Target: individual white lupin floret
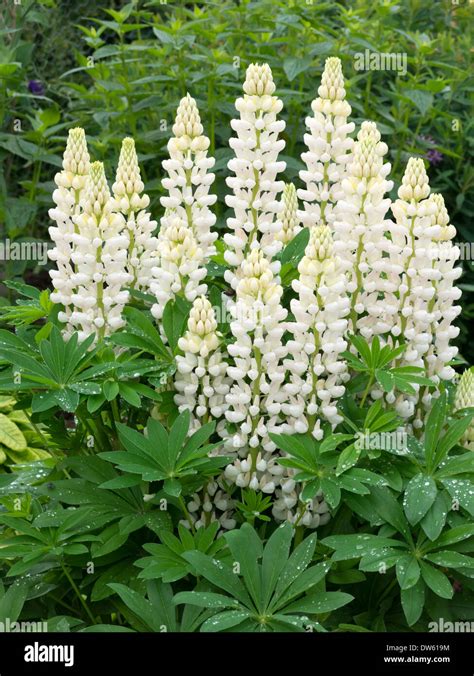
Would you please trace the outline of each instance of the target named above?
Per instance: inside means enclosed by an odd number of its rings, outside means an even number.
[[[49,210],[49,217],[57,223],[49,228],[49,234],[55,245],[48,253],[49,258],[56,263],[57,269],[50,271],[54,289],[51,299],[64,306],[64,316],[69,316],[72,311],[71,304],[71,296],[73,292],[72,276],[74,269],[71,260],[73,249],[71,237],[75,230],[72,217],[80,213],[80,206],[84,191],[90,166],[90,160],[84,131],[81,127],[69,130],[67,143],[63,158],[63,169],[55,175],[54,179],[57,186],[53,193],[53,199],[56,204],[55,208]]]
[[[178,295],[193,303],[197,296],[205,294],[207,288],[203,281],[206,275],[206,269],[203,265],[203,254],[191,229],[184,225],[178,216],[174,216],[163,223],[158,235],[158,264],[152,268],[152,278],[150,282],[150,290],[155,295],[157,302],[153,305],[151,310],[154,317],[158,320],[162,318],[164,309],[168,301]]]
[[[280,231],[276,233],[275,237],[285,246],[300,232],[301,228],[297,214],[298,205],[296,191],[294,184],[289,183],[285,185],[283,192],[282,201],[283,208],[281,214],[281,221],[282,225]]]
[[[346,290],[346,279],[340,260],[333,253],[333,244],[331,230],[326,224],[312,228],[309,242],[304,255],[298,266],[299,279],[294,280],[292,286],[298,296],[290,302],[295,321],[288,323],[288,330],[294,336],[287,345],[291,358],[284,361],[290,375],[290,381],[284,386],[289,400],[281,407],[287,418],[288,432],[301,433],[310,432],[317,440],[322,437],[321,421],[327,420],[334,425],[341,421],[336,405],[336,400],[343,395],[345,389],[343,384],[348,378],[346,363],[340,356],[347,346],[344,336],[347,326],[347,315],[349,311],[349,300]]]
[[[234,365],[228,367],[228,374],[234,383],[225,399],[229,407],[225,414],[228,422],[235,426],[235,431],[228,440],[227,446],[246,459],[250,448],[251,460],[249,469],[236,472],[245,475],[250,472],[248,486],[253,481],[256,468],[258,448],[271,454],[276,448],[269,436],[269,432],[277,431],[285,393],[283,386],[285,375],[283,360],[286,354],[286,349],[282,342],[287,311],[281,306],[282,288],[275,279],[268,260],[260,249],[252,249],[241,265],[241,277],[236,290],[236,301],[229,307],[232,319],[230,326],[235,340],[228,348],[228,353],[234,360]],[[232,478],[226,469],[226,478]]]
[[[334,220],[333,207],[342,196],[341,182],[345,174],[346,164],[350,157],[353,141],[348,135],[354,131],[354,124],[347,121],[352,109],[345,99],[345,91],[340,58],[331,57],[326,60],[317,98],[312,103],[313,117],[306,117],[306,125],[309,131],[303,138],[308,150],[301,157],[307,168],[300,172],[300,178],[306,185],[305,189],[298,190],[298,196],[304,203],[304,209],[298,213],[303,225],[310,227],[319,224],[333,224]]]
[[[108,188],[102,162],[94,162],[91,166],[83,201],[83,211],[72,219],[77,231],[71,237],[74,250],[72,255],[75,271],[72,275],[72,285],[74,289],[71,299],[74,310],[69,316],[59,315],[60,321],[68,321],[69,330],[77,330],[80,341],[93,333],[100,339],[125,325],[121,315],[129,295],[125,288],[131,282],[131,275],[126,271],[127,253],[129,241],[123,216],[115,211],[115,205]]]
[[[286,143],[277,137],[285,129],[285,121],[276,119],[282,108],[282,101],[274,95],[275,88],[270,67],[266,64],[252,64],[247,68],[243,97],[237,99],[235,105],[241,116],[230,123],[237,136],[230,139],[230,146],[236,155],[228,162],[228,168],[235,175],[225,179],[234,194],[226,196],[226,203],[235,214],[226,221],[231,232],[223,235],[227,248],[224,255],[229,267],[224,278],[236,289],[240,273],[239,267],[244,259],[254,247],[260,247],[269,260],[281,249],[282,243],[276,236],[282,226],[280,215],[282,206],[277,197],[284,187],[283,182],[276,180],[278,173],[285,170],[285,162],[278,161],[278,155]],[[279,270],[279,263],[275,261],[271,266],[276,275]]]
[[[235,504],[234,500],[227,493],[222,479],[219,478],[215,480],[210,480],[202,490],[198,493],[194,493],[187,505],[188,513],[195,529],[204,528],[217,521],[224,530],[230,530],[236,527],[236,521],[233,517]],[[184,526],[189,529],[191,526],[187,518],[179,522]]]
[[[294,480],[291,473],[291,470],[285,469],[285,474],[281,479],[281,487],[276,490],[275,495],[275,499],[273,503],[272,514],[277,521],[286,521],[310,528],[316,528],[329,522],[330,518],[329,508],[321,491],[318,492],[314,499],[303,503],[300,500],[301,488]]]
[[[168,143],[169,159],[163,160],[163,167],[168,175],[162,182],[167,194],[160,200],[166,211],[161,221],[162,227],[169,225],[170,219],[178,219],[192,231],[198,245],[202,251],[204,266],[216,252],[214,244],[218,234],[211,231],[216,219],[210,208],[216,202],[217,196],[208,193],[216,175],[210,172],[215,163],[214,158],[207,155],[210,144],[209,138],[204,135],[199,113],[195,100],[188,94],[180,101],[173,129],[173,134]]]
[[[459,380],[456,390],[454,405],[454,409],[455,411],[467,408],[474,407],[474,367],[465,370]],[[464,434],[462,441],[464,446],[470,450],[474,450],[474,422],[472,422]]]
[[[367,340],[374,335],[385,333],[388,327],[383,321],[384,305],[385,275],[388,259],[384,254],[391,248],[391,243],[385,234],[389,231],[391,222],[385,218],[390,205],[390,199],[385,197],[386,193],[393,188],[393,181],[385,180],[390,170],[390,163],[384,164],[384,156],[389,148],[381,140],[380,134],[374,122],[364,121],[358,134],[347,170],[347,176],[342,182],[343,197],[334,208],[335,250],[341,259],[348,276],[347,288],[351,299],[350,328],[353,333],[358,329]]]
[[[203,296],[199,296],[194,302],[189,316],[186,333],[179,340],[178,345],[184,354],[176,356],[177,374],[175,378],[175,401],[179,408],[180,412],[187,409],[192,412],[192,422],[191,427],[193,431],[212,418],[218,419],[222,417],[226,409],[225,397],[229,390],[229,379],[226,375],[227,365],[219,348],[221,337],[217,330],[217,324],[214,311],[209,301]]]
[[[157,245],[157,238],[152,236],[157,224],[146,210],[150,201],[148,195],[144,194],[144,186],[140,173],[134,139],[126,137],[122,142],[115,182],[112,187],[117,209],[124,215],[130,241],[128,253],[127,270],[132,276],[131,286],[138,290],[148,290],[151,274],[151,269],[155,261]]]

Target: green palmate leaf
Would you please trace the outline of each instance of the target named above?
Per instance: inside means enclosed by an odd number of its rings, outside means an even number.
[[[289,523],[285,523],[277,528],[269,539],[264,549],[262,563],[262,598],[264,605],[268,604],[277,584],[280,575],[288,559],[289,551],[293,534],[293,528]]]
[[[425,559],[440,566],[448,568],[474,568],[474,558],[462,554],[454,551],[445,550],[430,554],[425,556]]]
[[[441,534],[437,541],[432,545],[431,549],[444,547],[452,545],[467,539],[474,535],[474,524],[466,524],[457,526]]]
[[[343,592],[318,592],[308,595],[300,600],[296,601],[288,606],[281,612],[285,614],[297,612],[304,612],[317,614],[331,612],[351,602],[355,598],[351,595]]]
[[[330,536],[322,540],[322,544],[335,550],[331,560],[338,561],[359,558],[371,552],[384,551],[387,547],[404,545],[397,540],[376,535],[370,534],[357,534],[353,535],[342,535]]]
[[[172,351],[175,352],[178,342],[184,331],[188,315],[191,307],[189,303],[177,296],[175,299],[170,299],[164,309],[162,323],[168,342]]]
[[[216,632],[228,629],[240,624],[245,620],[252,616],[249,611],[241,610],[229,610],[212,616],[201,625],[201,632]]]
[[[421,526],[429,539],[433,541],[437,539],[442,531],[446,522],[446,519],[450,505],[449,500],[446,499],[446,493],[439,493],[439,491],[434,502],[421,521]]]
[[[216,586],[224,590],[247,607],[252,607],[251,600],[245,588],[237,575],[235,575],[231,567],[225,566],[222,562],[212,559],[201,552],[195,551],[184,552],[183,556],[195,569],[197,573]]]
[[[408,520],[413,525],[417,524],[425,515],[435,501],[437,494],[437,489],[436,484],[432,478],[426,475],[418,474],[409,481],[405,490],[404,501],[404,510]]]
[[[241,528],[225,534],[225,538],[233,557],[235,561],[239,563],[240,571],[244,578],[247,589],[258,610],[262,608],[262,582],[261,569],[258,562],[263,553],[263,548],[261,540],[254,529],[248,524],[243,524]]]
[[[420,562],[421,570],[421,574],[425,583],[434,593],[443,598],[450,599],[452,598],[454,592],[451,584],[448,578],[443,573],[432,566],[424,562]]]
[[[474,485],[470,480],[452,479],[443,479],[442,482],[453,499],[457,504],[456,508],[460,506],[467,510],[472,517],[474,517]]]
[[[425,586],[422,580],[420,578],[417,583],[409,589],[401,591],[401,602],[407,623],[411,627],[418,621],[423,611],[425,599]]]
[[[445,422],[446,412],[446,396],[443,392],[438,399],[436,399],[428,417],[425,428],[425,438],[424,443],[428,468],[432,467],[439,438]]]
[[[320,484],[325,497],[326,501],[331,508],[335,509],[338,505],[340,501],[341,497],[341,492],[340,488],[333,480],[326,478],[322,478]]]
[[[336,475],[338,476],[345,472],[355,465],[359,459],[362,451],[362,447],[355,442],[344,449],[341,453],[338,460],[336,470]]]
[[[303,256],[309,240],[309,229],[303,228],[283,250],[280,256],[281,265],[292,262],[293,262],[296,266]]]
[[[396,571],[397,579],[402,590],[407,590],[414,586],[418,581],[420,577],[420,567],[417,561],[413,556],[406,555],[399,558],[396,564]]]
[[[459,441],[471,424],[472,419],[472,415],[467,415],[462,418],[450,424],[444,436],[439,441],[436,447],[434,462],[435,466],[439,465],[446,457],[449,452]]]
[[[187,603],[205,608],[216,608],[220,609],[229,608],[236,608],[240,607],[239,601],[230,597],[220,594],[208,592],[200,592],[192,591],[190,592],[181,592],[176,595],[172,602],[176,604]]]

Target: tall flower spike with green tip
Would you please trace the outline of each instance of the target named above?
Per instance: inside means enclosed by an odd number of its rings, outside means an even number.
[[[320,225],[311,229],[310,239],[303,257],[298,266],[299,278],[293,281],[292,287],[298,296],[291,301],[291,308],[295,321],[288,323],[287,329],[293,338],[286,343],[291,358],[284,361],[291,378],[285,386],[287,399],[282,408],[287,420],[286,428],[289,433],[310,433],[317,439],[322,438],[321,423],[325,420],[334,425],[341,421],[336,405],[336,400],[344,394],[344,382],[348,379],[346,362],[340,356],[347,346],[344,336],[347,326],[347,315],[349,311],[349,300],[346,290],[346,280],[341,261],[333,252],[333,237],[328,225]]]
[[[93,333],[100,339],[123,326],[122,310],[129,297],[128,291],[123,289],[131,282],[131,276],[126,270],[129,239],[123,216],[115,210],[115,203],[110,194],[102,162],[94,162],[91,166],[83,200],[83,211],[73,218],[77,232],[72,234],[73,253],[72,258],[75,268],[72,278],[73,293],[71,299],[74,308],[70,315],[59,313],[59,320],[68,323],[67,332],[77,330],[81,341]]]
[[[279,232],[276,233],[275,237],[285,246],[300,232],[301,228],[297,213],[298,204],[296,190],[294,184],[289,183],[284,186],[282,201],[283,209],[281,213],[281,218],[282,226]]]
[[[49,210],[49,217],[57,223],[49,228],[49,234],[55,246],[48,253],[50,259],[56,263],[56,269],[50,270],[54,291],[51,295],[52,301],[64,305],[63,316],[68,317],[72,311],[72,305],[71,296],[74,290],[73,281],[74,266],[71,259],[73,248],[71,236],[76,229],[72,218],[80,213],[82,200],[90,167],[90,160],[84,131],[81,127],[69,130],[66,147],[63,157],[63,169],[55,175],[54,180],[57,186],[52,195],[56,207]]]
[[[215,160],[207,155],[210,143],[209,139],[204,135],[198,109],[195,100],[188,94],[180,101],[173,129],[174,136],[168,142],[169,158],[162,163],[168,175],[162,182],[167,194],[160,200],[165,209],[158,238],[158,253],[156,263],[152,269],[151,292],[157,297],[157,302],[152,308],[152,314],[157,320],[161,319],[166,303],[177,295],[181,295],[192,303],[199,294],[205,294],[207,288],[202,282],[206,275],[206,265],[216,252],[214,243],[218,234],[211,231],[216,219],[210,208],[216,201],[216,196],[208,193],[215,177],[209,170],[214,166]],[[172,249],[176,240],[181,243],[177,250]],[[187,252],[192,258],[186,260]]]
[[[285,122],[277,117],[283,106],[281,100],[274,95],[275,87],[270,67],[266,64],[252,64],[247,68],[244,86],[244,96],[237,99],[235,106],[240,115],[238,119],[233,119],[230,124],[237,135],[228,142],[236,155],[228,162],[228,168],[234,175],[227,178],[226,183],[234,193],[226,197],[226,203],[233,211],[233,215],[226,220],[230,233],[223,235],[227,247],[224,256],[229,268],[225,273],[225,279],[235,290],[242,275],[241,264],[253,248],[260,248],[269,260],[282,249],[282,243],[276,236],[282,226],[280,214],[282,207],[278,197],[284,186],[282,181],[277,180],[278,173],[284,171],[286,163],[278,160],[278,156],[285,146],[285,141],[277,137],[285,129]],[[272,273],[278,274],[280,267],[279,261],[272,261]]]
[[[455,411],[467,408],[474,407],[474,367],[471,367],[463,372],[459,380],[456,391],[454,405],[454,409]],[[474,423],[473,421],[464,434],[462,441],[463,445],[470,450],[474,450]]]
[[[146,210],[150,201],[148,196],[144,192],[144,185],[141,179],[140,170],[134,140],[126,137],[122,142],[115,182],[112,187],[113,193],[117,208],[125,217],[130,242],[128,251],[127,270],[132,276],[131,285],[134,289],[148,291],[151,275],[151,268],[156,263],[157,238],[152,235],[156,227],[156,221],[151,219],[150,213]]]
[[[353,132],[354,124],[347,121],[352,109],[345,99],[346,94],[340,58],[331,57],[326,60],[317,98],[312,102],[313,117],[307,117],[305,122],[310,132],[304,135],[304,141],[308,149],[301,157],[307,168],[300,172],[300,178],[306,185],[305,189],[298,190],[298,197],[304,202],[304,209],[298,213],[303,225],[310,227],[319,224],[333,224],[334,218],[333,210],[334,206],[342,196],[341,182],[344,177],[353,142],[348,134]]]
[[[390,163],[384,163],[384,156],[388,150],[387,145],[381,141],[381,136],[374,122],[364,121],[358,134],[348,166],[347,177],[342,180],[343,197],[334,208],[335,250],[341,259],[348,276],[347,288],[351,299],[350,328],[353,333],[359,330],[366,339],[370,340],[372,336],[385,333],[388,328],[382,317],[384,305],[385,267],[388,260],[384,253],[391,248],[391,242],[386,236],[392,222],[385,217],[390,207],[390,199],[385,195],[393,188],[393,182],[386,179],[390,171]]]
[[[455,266],[460,256],[460,248],[451,242],[456,233],[455,227],[449,224],[449,218],[442,195],[432,194],[429,199],[433,210],[430,217],[430,224],[424,231],[431,234],[431,243],[426,252],[427,256],[426,267],[419,272],[431,285],[431,294],[424,302],[427,314],[426,319],[430,342],[429,348],[423,358],[427,374],[437,386],[442,381],[451,381],[455,376],[455,372],[450,363],[457,356],[458,348],[450,343],[459,335],[459,328],[452,324],[461,311],[461,306],[455,303],[461,298],[461,290],[454,285],[462,272],[461,266]],[[432,392],[426,388],[422,395],[422,402],[426,410],[431,407]],[[420,406],[414,424],[417,428],[422,426],[424,417]],[[421,303],[417,312],[420,316]]]
[[[424,358],[428,351],[432,339],[430,326],[432,319],[429,309],[429,304],[435,293],[431,280],[433,272],[430,255],[433,235],[439,232],[439,226],[434,226],[431,219],[436,210],[436,204],[429,199],[430,187],[423,160],[419,158],[409,158],[398,194],[399,199],[392,204],[392,210],[395,220],[390,227],[390,244],[388,260],[385,269],[385,292],[383,302],[383,319],[393,342],[404,341],[406,345],[406,350],[397,362],[397,366],[406,366],[425,367]],[[386,397],[390,404],[394,403],[396,409],[400,416],[407,419],[413,416],[418,399],[419,385],[413,385],[418,394],[412,395],[400,394],[396,400],[392,391]]]

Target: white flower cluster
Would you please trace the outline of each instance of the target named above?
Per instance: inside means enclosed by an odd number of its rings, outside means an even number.
[[[276,119],[282,108],[282,101],[274,95],[275,87],[269,65],[251,64],[247,70],[243,97],[237,99],[235,106],[241,117],[230,122],[238,137],[230,139],[230,145],[236,156],[228,162],[228,167],[235,175],[225,180],[234,193],[226,197],[226,204],[234,210],[234,216],[226,221],[231,232],[224,235],[224,240],[228,247],[224,255],[230,269],[225,272],[225,280],[236,289],[241,271],[240,266],[252,248],[260,247],[269,260],[281,249],[282,243],[276,236],[282,226],[279,214],[282,207],[277,197],[284,187],[283,182],[276,180],[277,174],[285,169],[285,163],[278,160],[278,155],[286,143],[277,137],[285,129],[285,121]],[[278,274],[280,264],[275,261],[272,265],[273,273]]]
[[[407,348],[396,364],[424,367],[432,363],[431,374],[444,379],[451,379],[455,372],[446,364],[456,353],[456,348],[449,346],[449,341],[457,335],[459,329],[450,325],[460,309],[451,303],[461,295],[452,283],[461,273],[453,264],[460,253],[456,247],[451,252],[449,261],[442,261],[442,239],[448,235],[448,240],[454,233],[452,228],[447,230],[447,215],[438,197],[429,196],[430,190],[423,160],[419,158],[410,158],[398,192],[399,199],[391,206],[396,221],[390,227],[391,243],[386,271],[386,286],[383,304],[385,310],[383,318],[394,340],[404,340]],[[413,417],[418,399],[418,395],[399,395],[395,402],[396,411],[404,418]],[[425,392],[423,403],[429,407],[431,395]],[[420,427],[423,422],[419,418],[415,424]],[[438,339],[434,336],[436,331],[441,334]],[[438,298],[438,286],[442,294]],[[389,402],[393,403],[390,395]]]
[[[75,310],[68,316],[59,315],[60,321],[68,321],[70,327],[78,331],[80,341],[94,332],[98,338],[103,338],[123,326],[122,311],[129,298],[129,292],[124,289],[131,281],[131,276],[126,269],[129,238],[123,216],[115,210],[115,204],[107,185],[103,164],[95,161],[90,167],[81,213],[72,218],[78,230],[72,236],[73,252],[71,256],[76,271],[72,275],[73,292],[70,299]]]
[[[149,288],[158,301],[151,309],[155,319],[161,319],[166,302],[180,293],[191,303],[198,296],[206,292],[206,285],[202,283],[206,275],[206,265],[216,252],[214,244],[217,234],[210,231],[216,220],[210,209],[217,197],[208,193],[215,176],[208,171],[214,166],[215,159],[206,155],[210,144],[203,130],[195,100],[188,94],[180,101],[173,129],[174,136],[168,142],[169,158],[162,163],[169,176],[161,181],[168,194],[160,199],[165,209],[158,238],[158,256],[156,265],[152,270],[153,277]]]
[[[281,482],[281,488],[276,490],[272,510],[272,514],[277,521],[285,521],[310,528],[316,528],[327,523],[330,519],[330,514],[328,506],[321,491],[318,492],[314,499],[308,501],[303,504],[300,500],[301,489],[296,483],[292,477],[289,476]]]
[[[326,60],[318,95],[311,105],[314,115],[306,118],[306,125],[310,132],[303,136],[308,150],[301,157],[307,168],[300,172],[300,178],[306,185],[305,189],[298,190],[298,196],[304,203],[304,209],[298,214],[304,226],[310,226],[318,224],[333,224],[334,218],[333,210],[334,206],[342,196],[341,182],[344,177],[353,142],[348,135],[354,131],[354,124],[347,121],[352,109],[345,99],[346,94],[340,59],[336,57],[331,57]]]
[[[381,141],[380,134],[374,122],[364,121],[358,134],[348,166],[347,177],[342,180],[343,197],[334,208],[335,251],[341,258],[348,277],[347,287],[351,300],[350,328],[353,333],[357,328],[368,341],[374,335],[383,333],[388,329],[381,317],[384,311],[383,294],[385,287],[385,268],[389,261],[384,252],[390,250],[391,244],[386,235],[390,228],[391,221],[385,218],[391,202],[385,195],[393,186],[393,182],[386,179],[390,171],[390,164],[382,161],[388,150],[387,145]]]
[[[229,495],[221,479],[210,480],[202,490],[192,495],[190,500],[187,504],[187,508],[190,519],[196,529],[208,526],[217,521],[224,530],[230,530],[236,527],[236,521],[233,517],[235,503]],[[184,526],[189,529],[191,526],[188,519],[184,519],[179,522]]]
[[[343,382],[348,379],[346,362],[339,355],[348,347],[344,337],[347,326],[347,315],[349,311],[349,299],[346,292],[346,281],[342,265],[338,257],[333,254],[333,242],[330,228],[326,224],[312,227],[305,254],[298,266],[299,276],[292,285],[298,296],[290,302],[295,321],[287,324],[292,337],[287,345],[291,358],[284,362],[290,373],[290,381],[284,386],[289,400],[283,404],[283,412],[287,417],[287,430],[294,433],[310,433],[317,439],[322,438],[321,422],[325,419],[334,425],[341,421],[335,401],[345,393]]]
[[[73,223],[73,217],[80,213],[80,206],[84,193],[90,166],[90,160],[84,130],[80,128],[74,128],[69,131],[67,143],[63,158],[63,169],[55,175],[54,180],[57,186],[52,195],[56,207],[49,210],[49,217],[56,222],[56,226],[49,227],[49,234],[55,245],[48,253],[50,259],[56,263],[56,269],[50,271],[54,291],[51,295],[51,300],[64,306],[61,316],[62,321],[67,322],[73,310],[71,297],[74,289],[73,280],[74,266],[71,259],[73,249],[72,236],[78,227]]]
[[[458,383],[455,396],[454,409],[455,411],[466,408],[474,407],[474,367],[471,367],[463,372]],[[474,451],[474,422],[472,422],[464,434],[462,440],[465,447]]]
[[[448,365],[450,361],[456,357],[458,350],[457,346],[450,345],[450,341],[458,336],[459,328],[451,325],[461,311],[461,307],[455,303],[461,296],[461,290],[455,286],[454,282],[460,277],[462,270],[461,266],[455,267],[455,263],[459,260],[460,254],[459,248],[453,244],[452,240],[456,233],[455,227],[449,224],[449,217],[441,194],[432,194],[430,200],[435,206],[434,212],[431,217],[431,226],[439,229],[433,235],[429,256],[431,260],[432,272],[430,276],[433,289],[433,297],[429,300],[427,309],[430,323],[431,343],[425,359],[428,374],[437,384],[441,380],[452,380],[455,375],[454,369]]]
[[[301,226],[297,215],[298,205],[296,190],[294,184],[289,183],[284,186],[282,201],[283,208],[281,214],[281,228],[275,235],[276,239],[282,242],[283,246],[287,245],[301,230]]]
[[[151,277],[151,269],[155,260],[157,245],[157,238],[152,236],[157,224],[146,210],[150,201],[148,195],[144,194],[144,186],[140,173],[134,139],[130,138],[125,138],[122,143],[115,180],[112,189],[117,209],[124,215],[129,236],[129,245],[127,265],[127,270],[132,277],[131,286],[138,290],[147,291]]]
[[[204,296],[200,296],[194,302],[189,316],[186,333],[179,340],[178,345],[184,354],[176,356],[177,372],[175,380],[175,401],[181,411],[188,409],[192,414],[192,420],[191,431],[209,421],[210,417],[218,419],[222,417],[226,409],[225,397],[229,390],[229,380],[226,376],[227,364],[224,360],[220,346],[221,337],[217,330],[217,324],[214,311],[210,303]]]
[[[225,414],[228,422],[235,426],[235,432],[230,440],[230,446],[239,453],[240,457],[247,458],[250,449],[249,469],[238,460],[233,468],[227,468],[226,477],[237,482],[238,476],[245,475],[245,485],[254,485],[256,476],[260,489],[270,481],[267,475],[268,465],[275,446],[268,436],[269,432],[277,431],[279,416],[285,396],[283,385],[285,374],[283,360],[286,355],[286,349],[282,342],[287,311],[281,306],[282,288],[275,279],[268,260],[261,249],[252,249],[241,265],[241,276],[236,291],[236,301],[230,307],[232,320],[230,326],[235,342],[228,346],[228,353],[234,360],[234,365],[228,367],[228,374],[234,383],[226,399],[229,407]],[[263,476],[258,478],[257,471],[263,472]],[[263,467],[256,467],[260,460]],[[258,460],[259,447],[262,454]],[[240,480],[238,485],[244,485]]]

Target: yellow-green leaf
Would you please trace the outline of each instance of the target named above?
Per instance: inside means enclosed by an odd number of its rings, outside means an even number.
[[[17,452],[25,450],[27,446],[27,443],[24,436],[18,427],[4,414],[0,413],[0,443],[12,450]]]

